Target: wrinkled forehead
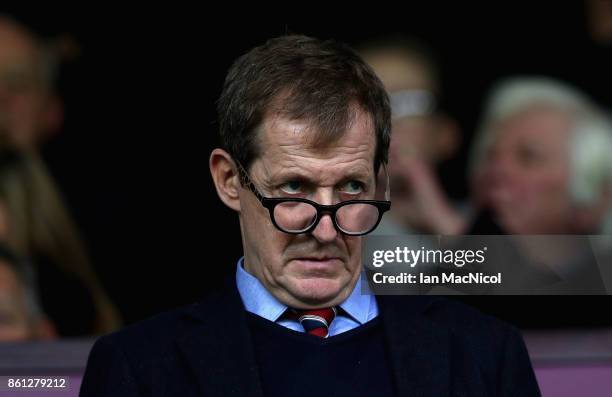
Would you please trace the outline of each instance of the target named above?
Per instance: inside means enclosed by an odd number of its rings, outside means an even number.
[[[301,169],[305,172],[323,173],[327,171],[336,171],[341,172],[356,169],[373,174],[376,142],[374,125],[371,118],[366,112],[356,111],[344,131],[326,131],[327,139],[319,139],[321,133],[307,120],[294,120],[278,114],[266,117],[258,130],[257,144],[259,155],[254,163],[261,162],[267,168],[286,168]]]

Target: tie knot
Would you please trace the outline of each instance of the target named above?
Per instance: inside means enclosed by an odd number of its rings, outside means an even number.
[[[288,309],[288,315],[289,317],[300,322],[304,329],[309,334],[324,338],[328,337],[329,327],[336,316],[337,310],[334,306],[330,308],[306,310]]]

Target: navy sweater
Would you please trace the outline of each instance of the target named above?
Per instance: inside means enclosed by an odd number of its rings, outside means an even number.
[[[249,313],[247,321],[253,341],[254,351],[264,395],[268,397],[285,396],[299,397],[328,396],[346,396],[350,397],[369,396],[394,396],[392,371],[380,321],[376,319],[354,329],[325,339],[291,330],[253,314]]]

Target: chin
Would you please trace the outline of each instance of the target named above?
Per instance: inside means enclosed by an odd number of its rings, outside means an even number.
[[[533,229],[523,223],[505,219],[500,222],[500,225],[504,231],[508,234],[534,234]]]
[[[293,295],[298,299],[303,302],[311,305],[319,303],[325,303],[335,301],[344,291],[348,287],[346,283],[338,279],[314,277],[313,278],[299,279],[294,281]],[[335,304],[341,302],[333,302]]]

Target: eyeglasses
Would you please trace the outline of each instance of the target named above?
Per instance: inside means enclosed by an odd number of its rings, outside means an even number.
[[[323,205],[304,198],[274,198],[264,197],[253,184],[246,171],[238,161],[236,162],[240,175],[242,185],[247,187],[254,194],[264,207],[268,209],[272,223],[278,230],[290,234],[297,234],[308,233],[315,229],[324,214],[329,214],[336,230],[350,236],[358,236],[365,235],[373,231],[378,225],[384,213],[390,209],[388,173],[385,172],[387,180],[385,200],[350,200],[331,205]]]

